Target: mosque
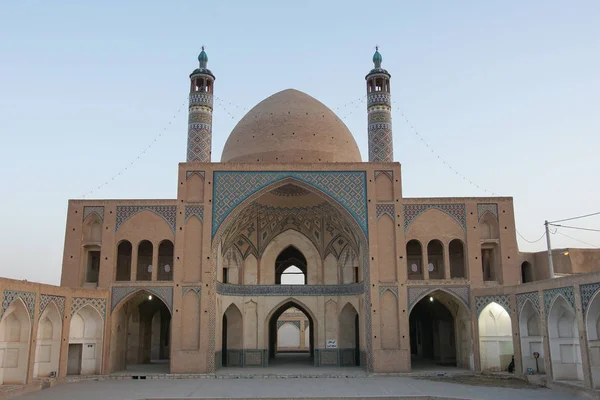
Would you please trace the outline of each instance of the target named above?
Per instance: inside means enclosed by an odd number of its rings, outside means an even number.
[[[211,154],[213,99],[216,75],[207,68],[207,53],[201,50],[198,67],[190,74],[187,160],[179,165],[175,200],[69,200],[60,287],[1,278],[2,308],[0,312],[0,384],[19,383],[77,375],[106,375],[154,367],[169,374],[206,374],[225,368],[256,368],[290,365],[363,369],[368,372],[399,373],[443,366],[475,371],[506,371],[514,358],[514,374],[545,374],[555,380],[570,381],[589,387],[600,387],[600,278],[598,253],[582,249],[563,249],[552,252],[557,278],[549,279],[547,253],[520,253],[517,246],[513,200],[509,197],[455,198],[404,198],[400,163],[394,161],[392,141],[391,73],[382,68],[382,55],[376,51],[366,77],[368,160],[363,161],[352,133],[334,112],[310,95],[291,89],[273,94],[252,108],[231,131],[218,163]]]

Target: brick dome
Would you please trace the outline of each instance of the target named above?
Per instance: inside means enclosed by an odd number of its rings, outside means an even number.
[[[353,136],[346,126],[332,111],[319,101],[304,93],[293,89],[287,89],[271,96],[262,101],[249,111],[238,123],[229,136],[222,153],[221,162],[241,162],[306,163],[329,162],[361,162],[361,155]]]

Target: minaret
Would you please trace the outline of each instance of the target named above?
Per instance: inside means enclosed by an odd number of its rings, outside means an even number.
[[[193,71],[190,76],[191,82],[189,100],[188,134],[187,147],[187,162],[211,162],[211,156],[212,123],[213,101],[213,90],[215,77],[207,67],[208,58],[203,45],[202,50],[198,57],[199,63],[199,68]]]
[[[367,87],[368,132],[369,162],[393,162],[393,145],[392,130],[390,76],[387,70],[381,68],[382,57],[376,46],[376,51],[373,57],[374,68],[366,75]]]

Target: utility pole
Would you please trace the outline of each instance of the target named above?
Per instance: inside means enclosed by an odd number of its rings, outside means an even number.
[[[547,241],[548,260],[548,264],[550,279],[554,279],[555,278],[554,271],[552,253],[551,243],[550,236],[549,227],[549,223],[546,219],[544,226],[545,224],[545,229]]]

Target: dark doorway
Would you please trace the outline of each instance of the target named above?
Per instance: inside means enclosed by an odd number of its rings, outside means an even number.
[[[68,349],[68,356],[67,375],[79,375],[81,372],[82,352],[83,344],[69,344]]]
[[[286,275],[291,274],[303,275],[303,284],[307,284],[307,263],[306,259],[300,251],[295,246],[287,246],[278,256],[275,263],[275,284],[282,284],[282,277],[285,273]],[[297,267],[295,268],[289,268],[291,267]]]
[[[274,312],[269,321],[269,363],[273,364],[278,362],[282,363],[305,364],[312,364],[314,357],[314,330],[315,328],[313,319],[305,309],[294,301],[290,301],[282,305]],[[309,333],[309,350],[305,357],[297,354],[287,358],[285,353],[278,353],[277,349],[278,339],[278,321],[282,314],[290,308],[294,308],[300,311],[305,316],[308,321]]]

